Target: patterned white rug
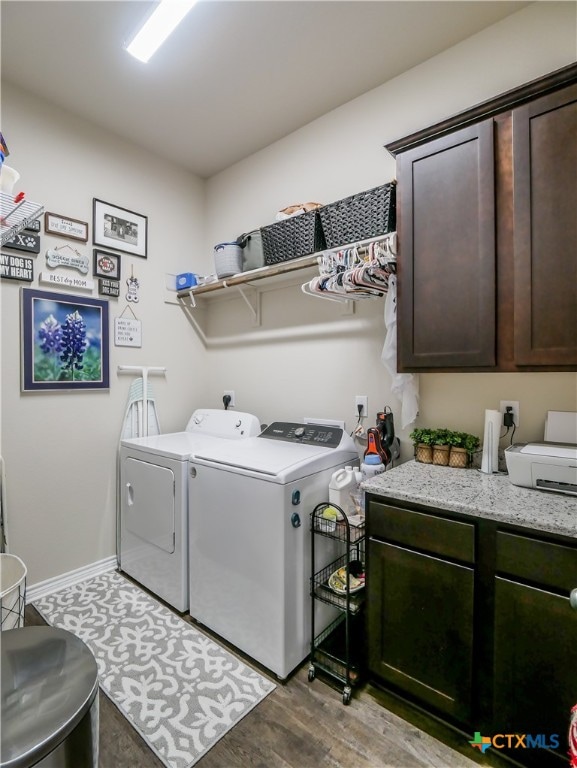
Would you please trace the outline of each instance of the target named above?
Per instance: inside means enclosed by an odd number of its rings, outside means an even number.
[[[98,666],[100,686],[168,768],[190,768],[232,727],[275,688],[275,684],[255,671],[116,572],[110,572],[35,601],[34,606],[51,625],[68,630],[83,640],[93,651]]]

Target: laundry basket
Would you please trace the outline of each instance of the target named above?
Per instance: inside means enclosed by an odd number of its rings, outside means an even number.
[[[27,569],[20,558],[12,554],[0,553],[0,607],[1,631],[23,627],[24,623],[26,580]]]

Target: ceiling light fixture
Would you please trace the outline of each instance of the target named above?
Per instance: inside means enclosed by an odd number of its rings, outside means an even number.
[[[197,1],[198,0],[161,0],[147,20],[126,49],[134,57],[145,63],[149,60]]]

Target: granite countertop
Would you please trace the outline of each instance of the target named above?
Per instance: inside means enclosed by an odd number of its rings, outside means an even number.
[[[530,489],[513,485],[506,474],[487,475],[475,469],[464,469],[425,464],[412,460],[364,482],[361,487],[366,491],[374,494],[430,506],[443,510],[447,510],[530,528],[534,530],[548,532],[577,538],[577,497],[551,492]]]

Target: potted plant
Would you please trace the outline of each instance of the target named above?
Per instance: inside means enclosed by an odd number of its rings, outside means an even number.
[[[433,464],[447,466],[449,462],[450,440],[450,431],[445,428],[433,430]]]
[[[452,431],[449,440],[450,444],[449,465],[450,467],[465,468],[468,466],[468,453],[464,445],[466,436],[466,432]]]
[[[431,464],[433,460],[432,455],[433,434],[434,430],[423,428],[416,428],[410,433],[409,438],[413,441],[415,450],[415,457],[416,461],[423,463]]]
[[[480,438],[476,435],[465,433],[464,443],[464,447],[467,452],[468,456],[468,461],[471,465],[473,458],[473,454],[479,449],[481,442]]]
[[[464,432],[455,431],[450,433],[449,441],[451,446],[449,458],[449,466],[463,468],[469,467],[472,462],[472,456],[474,452],[480,445],[480,440],[477,436]]]

